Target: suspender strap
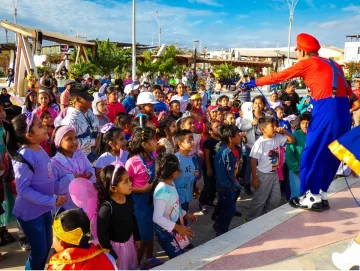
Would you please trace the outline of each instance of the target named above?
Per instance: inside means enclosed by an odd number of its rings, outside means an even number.
[[[330,61],[327,61],[324,59],[320,57],[319,58],[320,60],[328,64],[332,67],[333,74],[332,91],[332,96],[333,98],[336,96],[338,88],[338,78],[337,74],[339,74],[342,79],[345,86],[347,95],[349,94],[349,87],[343,72],[337,67],[335,63],[332,59],[327,59]]]

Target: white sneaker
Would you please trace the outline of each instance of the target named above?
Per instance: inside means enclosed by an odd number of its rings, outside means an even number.
[[[352,267],[356,266],[360,266],[360,245],[356,243],[353,239],[349,244],[347,249],[341,254],[336,252],[332,254],[332,261],[333,263],[338,269],[343,270],[348,270],[352,269]]]
[[[319,204],[320,206],[322,201],[321,199],[321,195],[319,194],[312,194],[309,189],[309,191],[307,191],[304,197],[300,199],[299,203],[300,203],[301,206],[306,206],[308,209],[317,208]]]

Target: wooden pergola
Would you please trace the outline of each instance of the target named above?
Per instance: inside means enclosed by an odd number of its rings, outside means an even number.
[[[92,48],[92,53],[95,57],[96,51],[96,46],[95,42],[90,42],[74,37],[60,33],[53,32],[45,30],[42,30],[31,27],[13,23],[6,21],[0,21],[0,27],[12,32],[16,33],[17,41],[15,65],[14,67],[15,77],[14,86],[20,96],[24,96],[24,79],[25,69],[29,74],[29,70],[32,69],[37,73],[37,72],[34,60],[34,55],[41,54],[42,43],[44,40],[54,42],[61,44],[66,44],[70,46],[74,46],[78,47],[76,61],[81,57],[88,62],[88,58],[85,52],[85,48],[88,47]]]

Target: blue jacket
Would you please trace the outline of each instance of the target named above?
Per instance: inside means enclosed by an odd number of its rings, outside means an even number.
[[[122,104],[123,104],[125,108],[127,113],[128,113],[133,109],[135,108],[134,98],[128,95],[122,102]]]
[[[236,181],[235,177],[236,163],[237,163],[236,158],[230,148],[223,144],[217,152],[215,156],[215,161],[216,183],[216,188],[218,192],[232,192],[237,189],[241,190],[240,184]]]

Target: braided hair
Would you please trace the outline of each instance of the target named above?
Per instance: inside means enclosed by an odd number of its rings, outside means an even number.
[[[152,129],[148,127],[142,127],[144,128],[136,127],[132,132],[132,136],[130,140],[129,141],[128,148],[129,154],[129,158],[135,155],[141,154],[145,154],[147,155],[146,151],[142,145],[143,142],[146,142],[154,138],[156,134],[155,130]]]

